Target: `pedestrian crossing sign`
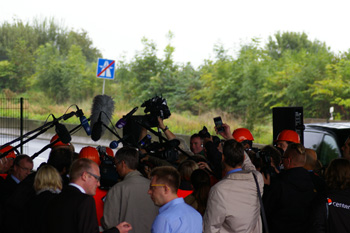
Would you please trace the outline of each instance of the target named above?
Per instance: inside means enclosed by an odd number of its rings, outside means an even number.
[[[97,78],[112,79],[114,79],[115,69],[115,60],[111,60],[99,58],[98,60],[97,69]]]

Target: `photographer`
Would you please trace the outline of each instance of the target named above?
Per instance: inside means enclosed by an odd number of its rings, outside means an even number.
[[[271,179],[273,183],[273,181],[277,175],[278,174],[280,173],[280,169],[281,157],[282,156],[279,150],[275,147],[271,145],[268,145],[264,147],[257,153],[256,152],[256,156],[261,162],[261,167],[260,171],[263,175],[265,185],[264,188],[266,189],[270,185]]]
[[[202,141],[204,146],[204,151],[203,149],[206,158],[207,158],[209,164],[207,166],[206,164],[202,165],[204,163],[199,164],[200,167],[206,165],[207,168],[209,167],[216,179],[219,180],[222,178],[222,152],[220,152],[219,148],[221,147],[221,143],[219,138],[215,136],[211,136],[208,131],[206,127],[204,126],[202,130],[198,133]]]

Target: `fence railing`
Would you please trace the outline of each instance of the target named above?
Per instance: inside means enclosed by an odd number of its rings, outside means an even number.
[[[0,98],[0,145],[7,143],[13,139],[13,138],[22,137],[24,133],[28,128],[28,111],[29,104],[27,99],[23,98]],[[26,145],[22,145],[19,149],[21,154],[26,153],[27,149]],[[20,145],[23,139],[12,145],[13,146]]]

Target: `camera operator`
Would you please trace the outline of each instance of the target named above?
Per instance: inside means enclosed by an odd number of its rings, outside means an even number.
[[[176,136],[169,130],[168,126],[165,126],[162,118],[160,117],[158,117],[158,128],[162,130],[168,140],[171,140],[176,138]]]
[[[146,150],[146,149],[141,148],[140,151],[141,153],[145,155],[141,160],[141,162],[148,162],[155,167],[158,166],[170,166],[174,164],[168,161],[164,159],[159,158],[155,156],[150,155]],[[169,126],[165,126],[162,118],[160,117],[158,117],[158,128],[162,130],[168,140],[171,140],[176,139],[176,136],[172,133],[168,127]],[[146,137],[147,133],[147,129],[143,128],[141,130],[140,138],[140,142]]]

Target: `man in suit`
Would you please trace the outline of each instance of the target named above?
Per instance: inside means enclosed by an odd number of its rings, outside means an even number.
[[[1,219],[3,224],[0,228],[2,233],[19,232],[18,229],[23,225],[17,224],[16,220],[21,217],[24,213],[18,203],[22,203],[22,199],[18,199],[18,195],[15,195],[20,184],[30,174],[33,167],[33,162],[31,158],[27,155],[20,155],[15,158],[13,163],[12,170],[10,174],[6,176],[6,179],[3,183],[0,188],[0,208],[3,215]]]
[[[5,202],[8,200],[15,191],[19,183],[25,179],[31,172],[33,168],[33,162],[31,158],[27,155],[18,155],[14,161],[13,166],[13,170],[11,174],[7,176],[4,185],[2,193],[2,201]]]
[[[142,176],[142,174],[137,170],[139,158],[139,153],[136,149],[129,147],[123,147],[117,151],[115,158],[117,171],[120,176],[123,177],[123,181],[117,183],[108,191],[104,207],[103,217],[101,221],[102,225],[105,229],[108,229],[122,221],[127,221],[133,225],[133,229],[131,232],[135,233],[142,232],[150,232],[152,224],[158,213],[158,207],[154,206],[153,202],[149,197],[147,193],[150,184],[150,180]]]
[[[60,194],[51,201],[46,212],[46,232],[55,233],[98,233],[99,229],[97,220],[95,203],[93,197],[96,193],[96,189],[100,184],[100,173],[98,165],[90,159],[82,158],[73,162],[70,172],[70,183]],[[105,232],[111,233],[120,232],[124,233],[128,232],[132,227],[128,224],[124,222],[115,227],[112,228]]]

